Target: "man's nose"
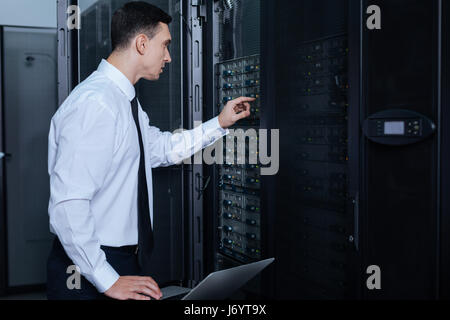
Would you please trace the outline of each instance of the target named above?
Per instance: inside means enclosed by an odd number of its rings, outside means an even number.
[[[166,49],[166,54],[165,59],[166,63],[170,63],[172,61],[171,58],[170,52]]]

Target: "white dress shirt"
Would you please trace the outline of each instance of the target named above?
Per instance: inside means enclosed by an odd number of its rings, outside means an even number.
[[[117,247],[127,245],[137,245],[138,239],[137,192],[140,153],[137,129],[132,114],[130,101],[135,97],[135,88],[123,73],[103,59],[97,70],[77,86],[56,112],[51,121],[49,136],[48,167],[50,178],[50,189],[49,212],[51,232],[57,235],[71,260],[80,268],[81,273],[101,292],[107,291],[118,279],[119,275],[106,260],[105,255],[100,245]],[[150,126],[148,116],[138,104],[138,113],[143,142],[151,221],[153,221],[152,167],[175,165],[224,136],[228,131],[220,127],[217,116],[192,130],[174,134],[162,132],[157,128]]]

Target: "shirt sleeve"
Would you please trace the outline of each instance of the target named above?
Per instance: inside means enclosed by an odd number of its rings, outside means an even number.
[[[150,156],[150,162],[152,167],[167,166],[177,164],[204,148],[216,142],[216,141],[229,133],[229,129],[223,129],[220,125],[217,116],[191,130],[186,130],[176,133],[162,132],[157,128],[149,125],[148,117],[144,112],[148,125],[146,129]]]
[[[118,279],[119,275],[106,260],[105,253],[101,250],[99,241],[96,235],[95,222],[90,207],[90,201],[103,184],[107,173],[111,165],[115,146],[116,126],[115,116],[108,108],[93,100],[71,106],[60,114],[59,124],[58,128],[51,126],[51,131],[58,131],[57,152],[53,171],[49,171],[50,177],[50,200],[49,211],[50,225],[60,240],[68,256],[80,269],[80,273],[84,276],[101,292],[108,290]],[[54,132],[50,132],[50,136],[55,136]]]

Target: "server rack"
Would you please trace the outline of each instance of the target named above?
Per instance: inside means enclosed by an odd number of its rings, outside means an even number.
[[[205,39],[207,46],[206,50],[208,58],[205,62],[207,71],[205,111],[209,117],[216,116],[227,101],[242,96],[249,96],[257,99],[252,105],[250,118],[240,122],[231,128],[237,135],[230,135],[222,141],[224,153],[219,164],[205,168],[212,182],[212,187],[205,193],[205,225],[207,232],[206,263],[208,272],[219,270],[262,259],[265,255],[264,215],[262,210],[261,199],[262,178],[260,172],[260,164],[256,161],[249,162],[250,158],[257,155],[258,132],[261,127],[261,116],[263,108],[261,85],[262,85],[261,50],[262,46],[261,31],[263,10],[261,1],[212,1],[207,4],[207,20],[209,24]],[[235,297],[251,297],[264,291],[261,285],[266,282],[258,276]],[[236,149],[236,153],[232,155],[228,154],[232,149]],[[240,135],[238,130],[250,136]],[[237,149],[242,142],[242,150]]]
[[[288,5],[286,1],[277,2],[274,13],[278,22],[275,34],[281,36],[274,41],[277,54],[275,61],[283,61],[277,64],[274,85],[276,93],[276,125],[280,130],[280,171],[276,179],[276,204],[275,231],[277,238],[275,249],[277,258],[275,296],[282,298],[325,299],[353,298],[356,279],[355,246],[359,240],[354,232],[353,200],[350,195],[350,180],[353,168],[349,164],[350,158],[358,159],[349,147],[351,142],[349,133],[357,123],[350,112],[349,80],[350,57],[350,33],[359,31],[349,29],[350,1],[297,1],[295,5]]]
[[[347,15],[350,8],[346,1],[335,2],[317,3],[315,8],[309,1],[286,2],[261,1],[261,5],[255,13],[259,15],[260,23],[261,37],[258,48],[260,64],[260,95],[258,127],[265,129],[280,129],[281,145],[290,139],[283,134],[295,132],[299,127],[300,123],[292,124],[295,103],[277,100],[277,96],[285,95],[289,99],[296,100],[295,94],[302,88],[309,88],[303,85],[299,86],[295,79],[289,78],[289,72],[298,65],[311,63],[307,60],[299,61],[299,57],[308,57],[307,52],[297,53],[295,45],[305,41],[298,38],[298,32],[303,32],[298,27],[299,18],[294,15],[304,11],[304,16],[313,16],[314,10],[321,7],[326,8],[329,15],[337,12],[338,16],[334,21],[338,20],[339,26],[342,29],[338,39],[341,43],[335,54],[342,60],[335,68],[340,67],[341,73],[347,70]],[[298,199],[298,195],[290,192],[296,188],[288,184],[292,177],[299,177],[300,170],[282,161],[292,158],[292,155],[284,153],[281,146],[281,158],[280,173],[276,176],[261,176],[258,193],[260,200],[259,222],[261,235],[261,257],[276,257],[275,265],[252,284],[244,288],[242,297],[252,297],[254,292],[263,293],[268,297],[287,298],[327,298],[326,294],[308,291],[304,285],[292,277],[292,268],[299,267],[295,264],[297,251],[287,253],[285,262],[283,258],[283,249],[296,243],[298,239],[298,227],[295,223],[295,214],[282,214],[289,212],[289,207],[293,207],[292,199]],[[207,229],[211,232],[209,243],[213,243],[213,247],[209,249],[209,270],[213,270],[231,266],[244,262],[241,257],[231,250],[223,251],[225,234],[231,234],[232,230],[222,217],[224,212],[230,215],[220,196],[223,189],[237,191],[245,198],[248,192],[245,188],[245,180],[243,180],[244,189],[240,189],[239,181],[224,181],[223,171],[211,169],[210,173],[214,178],[215,184],[219,186],[219,190],[212,190],[205,202],[210,213],[205,216],[218,215],[212,226]],[[224,79],[227,79],[222,70],[213,67],[223,68],[222,60],[227,65],[241,60],[226,61],[228,57],[222,58],[224,48],[219,45],[222,40],[220,29],[220,24],[224,22],[220,17],[230,4],[222,1],[215,1],[209,10],[211,14],[208,18],[211,24],[208,34],[211,60],[206,62],[210,69],[208,73],[219,78],[218,84],[211,75],[206,85],[211,93],[208,105],[220,104],[221,91],[229,92],[223,86]],[[352,250],[348,250],[345,263],[334,260],[332,267],[343,270],[349,274],[354,274],[355,256]],[[336,222],[322,221],[311,215],[310,219],[317,224],[321,223],[333,228],[332,232],[343,234],[346,230]],[[344,285],[348,287],[346,293],[327,297],[336,298],[351,297],[356,280],[352,276]],[[332,43],[329,39],[320,44],[322,55],[326,49],[330,51],[337,48],[328,48]],[[342,214],[343,223],[347,224],[346,229],[353,230],[353,220]],[[334,104],[344,103],[344,105],[334,105],[328,107],[342,110],[346,109],[346,99],[341,99]],[[349,210],[351,206],[346,203],[350,199],[343,199],[340,204],[342,211]],[[334,172],[336,176],[334,180],[347,179],[348,173],[344,170],[345,175]],[[342,134],[346,134],[347,128],[347,121],[340,125]],[[292,172],[287,172],[285,177],[281,175],[287,168],[295,168]],[[310,272],[316,272],[321,265],[316,263]],[[239,6],[242,2],[232,0],[231,5]],[[283,91],[290,84],[293,90],[287,93]],[[300,126],[301,130],[307,130],[308,122]],[[336,167],[340,166],[339,162],[345,163],[345,159],[337,159]],[[286,218],[285,226],[280,226],[280,219]],[[279,203],[287,202],[286,208],[280,208]],[[347,141],[338,141],[346,136],[336,139],[338,143],[347,144]],[[311,70],[296,70],[296,75],[300,75],[300,71],[311,72]],[[309,148],[312,141],[306,141],[302,142]],[[233,53],[234,46],[229,46],[225,48]],[[288,144],[286,150],[291,151],[294,147]],[[327,25],[324,18],[318,23]],[[287,20],[291,21],[290,25],[282,25]],[[242,54],[239,58],[244,59],[250,58]],[[252,3],[245,2],[246,6],[252,7]],[[313,104],[313,94],[308,94]],[[305,226],[302,235],[304,237],[307,230]],[[310,8],[305,10],[304,6],[309,4]],[[288,74],[281,74],[281,70],[285,70]],[[279,113],[284,111],[286,119]],[[292,229],[284,228],[292,224]],[[340,81],[345,85],[346,78]],[[343,79],[347,75],[338,75]],[[334,118],[340,116],[334,112]],[[316,171],[322,170],[316,165]],[[312,188],[304,184],[305,189]],[[284,61],[282,66],[277,61]],[[242,39],[244,35],[236,35]],[[227,247],[234,247],[234,238],[232,245]],[[347,238],[342,242],[346,245]],[[323,60],[319,57],[316,62]],[[339,197],[346,198],[345,194]],[[358,14],[351,16],[357,18]],[[232,217],[236,212],[231,212]],[[233,30],[237,33],[241,30]],[[245,210],[246,206],[240,206]],[[316,104],[323,102],[319,100]],[[304,269],[308,267],[301,265]]]
[[[445,270],[439,270],[440,224],[441,209],[440,204],[442,176],[440,158],[442,143],[441,133],[442,123],[440,96],[442,61],[440,49],[442,40],[440,31],[442,15],[442,1],[416,1],[400,2],[379,1],[378,5],[383,8],[383,28],[375,33],[365,27],[362,32],[362,72],[361,81],[363,97],[361,105],[361,127],[373,113],[396,109],[416,112],[414,123],[419,122],[421,131],[427,118],[437,127],[431,136],[413,144],[394,146],[374,142],[363,133],[360,148],[362,180],[361,195],[361,257],[364,267],[375,264],[380,266],[384,279],[383,290],[363,290],[363,298],[399,298],[422,299],[439,297],[440,276]],[[409,134],[409,121],[405,121],[405,134]],[[375,2],[368,1],[361,4],[366,8]],[[418,23],[411,24],[416,19]]]
[[[277,180],[275,229],[277,234],[290,234],[276,240],[275,252],[278,257],[275,296],[282,297],[333,299],[338,298],[391,299],[406,298],[417,299],[446,297],[448,249],[443,239],[449,239],[446,231],[448,211],[441,206],[447,179],[446,164],[441,161],[442,152],[446,153],[441,130],[446,130],[445,109],[442,102],[442,80],[446,78],[446,51],[442,51],[444,8],[441,1],[337,1],[296,1],[296,9],[286,2],[278,1],[274,12],[280,23],[277,34],[282,36],[274,41],[279,55],[276,76],[276,119],[278,127],[288,129],[290,136],[281,142],[281,169]],[[298,62],[303,55],[307,64],[322,61],[318,68],[325,66],[328,58],[334,58],[334,50],[325,50],[335,31],[348,27],[348,33],[342,34],[347,40],[348,56],[346,70],[348,85],[346,92],[346,142],[342,146],[343,153],[336,153],[336,146],[328,146],[328,150],[317,146],[324,137],[333,138],[334,134],[323,134],[322,130],[330,130],[335,124],[329,122],[332,114],[324,114],[326,119],[301,118],[311,109],[320,110],[320,106],[342,107],[331,99],[311,108],[311,101],[319,100],[323,90],[333,92],[339,81],[322,88],[319,76],[310,84],[304,74],[294,73],[283,64],[287,61],[296,61],[295,65],[305,65],[305,60]],[[302,178],[285,171],[310,162],[325,161],[323,168],[330,167],[329,162],[347,161],[341,208],[335,205],[323,209],[341,214],[341,220],[333,220],[317,210],[312,218],[309,209],[300,208],[312,204],[305,201],[292,202],[295,194],[308,193],[304,200],[321,199],[311,207],[324,206],[329,198],[318,198],[336,191],[332,185],[333,176],[326,181],[310,166],[297,168],[296,172],[305,173]],[[382,30],[372,30],[366,27],[367,7],[375,4],[381,8]],[[369,266],[380,267],[382,283],[381,290],[371,289],[366,284]],[[306,54],[296,54],[296,45],[313,44]],[[286,85],[297,80],[299,84],[290,92]],[[391,124],[400,124],[401,131],[390,131]],[[278,242],[287,244],[289,240],[294,248],[290,250]],[[297,159],[292,159],[292,149],[298,150]],[[294,242],[292,235],[298,230],[302,230]],[[328,21],[320,25],[315,21]],[[291,28],[298,31],[290,34]],[[306,148],[300,145],[310,143]],[[296,192],[290,191],[297,186]]]

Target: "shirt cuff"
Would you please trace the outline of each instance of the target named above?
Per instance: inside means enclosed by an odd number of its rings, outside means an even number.
[[[228,134],[229,134],[229,130],[227,129],[222,128],[219,123],[218,116],[217,116],[204,123],[203,122],[202,128],[203,126],[203,134],[206,139],[205,144],[211,144],[215,142],[218,139]]]
[[[227,129],[222,128],[219,123],[219,117],[215,117],[210,120],[205,122],[202,126],[203,136],[203,148],[204,148],[208,147],[221,138],[231,132]]]
[[[94,272],[93,277],[93,281],[95,286],[99,292],[103,293],[106,291],[118,280],[120,276],[112,267],[109,263],[105,261],[105,262],[101,267],[96,269]]]

